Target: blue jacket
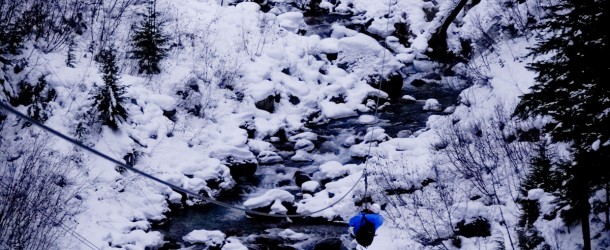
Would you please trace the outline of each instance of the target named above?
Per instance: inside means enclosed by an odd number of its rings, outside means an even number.
[[[377,230],[383,223],[383,218],[381,215],[372,213],[367,214],[363,213],[361,213],[349,219],[349,226],[354,228],[353,231],[355,235],[358,231],[360,227],[362,222],[362,217],[365,216],[366,220],[370,221],[371,222],[375,225],[375,230]]]

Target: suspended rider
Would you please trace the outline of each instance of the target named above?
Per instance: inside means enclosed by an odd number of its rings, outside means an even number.
[[[374,204],[369,207],[371,208],[366,208],[360,213],[349,220],[350,232],[354,238],[355,237],[358,244],[364,247],[368,247],[372,243],[375,236],[375,232],[383,223],[383,217],[379,214],[381,209],[378,204]]]

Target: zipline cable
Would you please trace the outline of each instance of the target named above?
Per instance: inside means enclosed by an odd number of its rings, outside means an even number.
[[[31,123],[54,135],[59,137],[89,152],[135,173],[176,190],[187,194],[210,203],[232,209],[240,210],[250,214],[268,217],[283,218],[296,218],[309,216],[321,212],[330,208],[337,204],[353,191],[359,182],[364,177],[365,170],[353,186],[342,196],[337,200],[325,207],[316,211],[298,214],[275,214],[265,213],[243,207],[236,206],[231,204],[215,200],[211,198],[203,196],[193,191],[180,187],[151,175],[141,170],[135,168],[119,161],[86,145],[47,126],[23,114],[4,102],[0,101],[0,107]]]
[[[368,172],[367,170],[369,162],[369,158],[371,157],[372,143],[373,142],[369,143],[368,152],[366,156],[367,158],[363,172],[365,188],[364,189],[364,200],[363,204],[365,205],[365,209],[368,209],[368,197],[367,199],[368,191]],[[384,47],[381,65],[381,71],[378,79],[379,83],[377,88],[378,92],[381,92],[381,87],[383,83],[383,77],[385,68],[386,60],[386,54],[388,50],[387,45],[387,41],[384,41]],[[376,97],[374,115],[374,120],[373,125],[378,124],[378,118],[379,104],[380,100],[379,93],[377,93]],[[388,10],[387,14],[388,18],[385,29],[385,34],[387,34],[389,30],[390,17],[391,11],[391,4],[392,0],[388,0]],[[376,127],[372,127],[371,136],[370,140],[374,140],[375,128]]]
[[[52,134],[61,138],[95,155],[120,166],[135,173],[176,190],[213,204],[232,209],[240,210],[250,214],[268,217],[283,218],[293,218],[306,217],[321,212],[330,208],[337,204],[353,191],[363,177],[365,183],[364,198],[364,204],[367,204],[368,182],[368,174],[367,170],[369,162],[367,158],[361,175],[352,187],[342,196],[337,200],[325,207],[316,211],[298,214],[277,214],[265,213],[243,207],[236,206],[231,204],[212,199],[201,195],[196,192],[180,187],[158,178],[152,175],[121,162],[82,143],[53,129],[23,114],[4,102],[0,100],[0,107],[33,124]],[[385,62],[387,51],[387,42],[384,42],[384,46],[381,71],[379,77],[378,92],[380,92],[386,62]],[[378,124],[378,114],[380,98],[377,92],[375,105],[374,118],[374,124]],[[391,0],[388,0],[388,20],[386,24],[386,34],[389,29],[389,15],[391,11]],[[367,157],[370,157],[373,143],[369,143]],[[371,140],[373,140],[376,129],[373,127],[371,134]]]

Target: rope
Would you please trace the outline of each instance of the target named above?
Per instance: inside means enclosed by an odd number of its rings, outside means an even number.
[[[371,158],[372,143],[369,143],[367,158],[363,172],[365,186],[364,193],[364,200],[363,204],[365,205],[365,209],[369,209],[367,197],[368,193],[368,174],[367,170],[369,162],[370,156]],[[387,42],[384,42],[384,47],[382,59],[381,65],[382,63],[381,71],[379,75],[379,80],[378,78],[379,84],[377,89],[380,93],[381,87],[383,83],[383,76],[385,68],[386,61],[386,54],[388,50],[387,46]],[[374,115],[375,119],[373,125],[378,124],[378,114],[380,98],[378,94],[376,97]],[[388,0],[388,21],[386,22],[385,33],[386,35],[389,30],[390,17],[391,11],[391,0]],[[371,132],[371,139],[375,138],[374,137],[375,129],[374,126]]]
[[[337,204],[353,191],[359,182],[364,177],[365,170],[353,186],[342,196],[337,200],[324,208],[311,212],[288,215],[264,213],[243,207],[235,206],[231,204],[215,200],[211,198],[203,196],[193,191],[180,187],[151,175],[141,170],[135,168],[119,161],[107,155],[87,146],[82,143],[51,128],[23,114],[0,100],[0,107],[33,124],[48,132],[65,140],[72,144],[77,146],[89,152],[135,173],[176,190],[187,194],[210,203],[232,209],[239,210],[255,215],[279,218],[293,218],[306,217],[321,212],[330,208]]]
[[[201,195],[196,192],[180,187],[166,181],[160,179],[152,175],[121,162],[84,144],[53,129],[21,113],[12,107],[0,101],[0,107],[33,124],[52,134],[61,138],[89,152],[126,169],[140,175],[166,186],[210,203],[231,209],[240,210],[250,214],[268,217],[283,218],[293,218],[306,217],[321,212],[330,208],[337,204],[355,189],[360,180],[364,178],[365,186],[364,195],[364,205],[368,208],[367,200],[368,188],[368,172],[367,172],[369,161],[367,160],[362,173],[353,186],[342,196],[337,200],[324,208],[311,212],[289,215],[275,214],[265,213],[219,201]],[[381,91],[382,79],[385,68],[387,50],[387,44],[384,43],[381,72],[380,71],[378,91]],[[380,98],[377,94],[375,103],[374,124],[378,124],[378,110]],[[388,21],[386,24],[386,34],[389,29],[389,15],[391,12],[391,0],[388,0]],[[372,143],[369,143],[367,157],[371,157]],[[375,128],[371,132],[371,139],[374,139]]]

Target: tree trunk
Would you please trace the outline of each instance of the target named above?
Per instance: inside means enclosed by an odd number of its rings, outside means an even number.
[[[460,1],[447,17],[442,24],[438,29],[430,38],[428,42],[429,47],[433,51],[429,54],[433,57],[438,57],[443,58],[448,56],[447,36],[447,31],[450,25],[461,11],[467,4],[468,0],[460,0]]]
[[[606,230],[610,230],[610,183],[606,183],[606,226]]]
[[[579,211],[581,222],[582,228],[583,246],[583,250],[591,250],[590,233],[589,217],[590,213],[590,206],[587,195],[583,195],[580,199],[580,207],[578,213]]]

